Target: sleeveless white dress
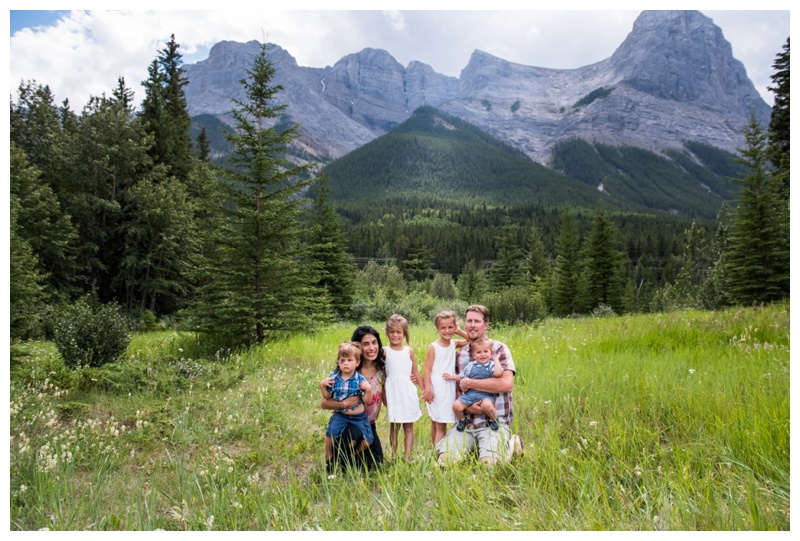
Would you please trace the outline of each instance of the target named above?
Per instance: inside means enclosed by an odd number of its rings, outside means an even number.
[[[384,385],[384,391],[387,399],[388,421],[392,423],[407,423],[417,421],[421,416],[421,411],[419,405],[419,397],[416,386],[410,381],[412,363],[408,346],[405,346],[402,351],[396,351],[388,347],[384,348],[386,355],[385,365],[386,369],[386,379]]]
[[[455,423],[457,420],[453,411],[453,404],[456,399],[456,390],[457,382],[444,380],[441,376],[445,373],[456,374],[455,342],[451,341],[449,347],[443,347],[434,342],[433,344],[435,355],[431,373],[431,380],[434,397],[433,402],[426,404],[431,421],[440,423]]]

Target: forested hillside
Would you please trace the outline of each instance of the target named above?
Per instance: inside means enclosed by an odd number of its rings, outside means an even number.
[[[211,117],[188,118],[179,46],[173,37],[151,64],[140,109],[125,81],[75,112],[66,101],[58,106],[48,86],[32,81],[21,83],[10,108],[11,332],[14,339],[55,335],[76,322],[92,321],[83,329],[89,339],[115,336],[101,324],[119,322],[101,307],[116,305],[132,327],[173,326],[246,344],[337,319],[378,321],[397,311],[418,322],[444,305],[455,307],[478,301],[490,307],[498,321],[530,321],[553,315],[636,312],[685,307],[715,308],[734,303],[769,302],[787,297],[789,290],[789,213],[788,106],[788,44],[776,63],[776,109],[768,131],[754,119],[743,134],[747,144],[736,157],[706,145],[686,141],[684,148],[657,155],[641,149],[570,140],[560,144],[548,168],[465,122],[426,106],[390,133],[321,168],[310,162],[297,142],[299,129],[272,82],[276,72],[263,49],[249,75],[246,100],[233,102],[231,127]]]

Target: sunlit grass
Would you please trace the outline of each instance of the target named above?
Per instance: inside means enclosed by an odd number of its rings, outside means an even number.
[[[415,446],[411,462],[390,458],[385,412],[377,425],[390,464],[378,472],[326,476],[321,445],[329,413],[320,409],[319,381],[333,369],[337,343],[348,338],[355,325],[335,324],[313,335],[299,335],[248,350],[224,350],[197,342],[197,337],[169,332],[136,335],[120,368],[77,375],[63,369],[51,343],[26,344],[28,355],[15,360],[11,372],[10,510],[12,530],[241,530],[264,529],[287,530],[749,530],[789,529],[789,308],[787,304],[772,307],[601,318],[547,320],[537,326],[491,327],[489,335],[510,345],[516,366],[513,430],[523,438],[525,455],[491,470],[471,460],[441,470],[435,463],[426,414],[415,425]],[[427,345],[437,337],[432,324],[411,327],[411,345],[421,366]]]

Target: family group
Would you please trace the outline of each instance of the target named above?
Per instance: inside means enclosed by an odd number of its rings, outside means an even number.
[[[512,392],[516,371],[508,345],[485,336],[489,326],[489,310],[480,304],[466,308],[462,331],[455,312],[446,310],[436,315],[434,322],[439,337],[427,349],[423,373],[419,372],[410,342],[408,321],[397,313],[386,320],[385,331],[389,344],[384,348],[379,332],[370,326],[358,326],[349,341],[339,343],[336,369],[320,382],[323,409],[333,410],[326,432],[324,457],[330,474],[346,456],[368,468],[383,463],[383,449],[376,428],[376,421],[383,406],[387,408],[392,456],[396,456],[401,431],[405,459],[410,460],[414,441],[413,425],[422,415],[417,388],[421,393],[431,420],[431,440],[441,465],[459,459],[476,450],[481,461],[488,463],[510,459],[521,452],[521,443],[518,436],[511,433],[510,426],[513,419]]]

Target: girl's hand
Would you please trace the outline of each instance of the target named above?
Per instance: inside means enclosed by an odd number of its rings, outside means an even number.
[[[419,385],[419,381],[414,372],[412,370],[412,373],[410,377],[411,382],[415,385]]]
[[[428,403],[432,403],[434,398],[434,394],[432,390],[427,389],[423,391],[422,396],[423,400]]]

